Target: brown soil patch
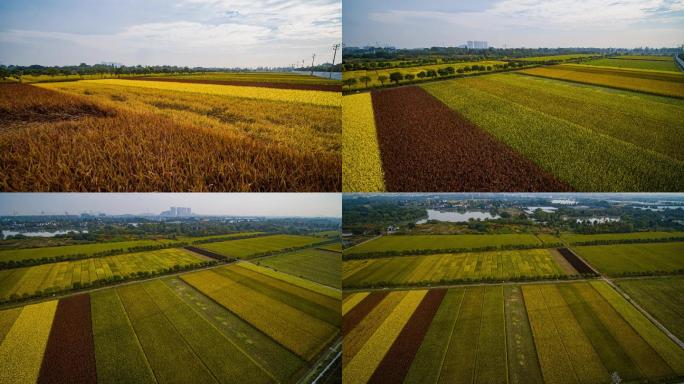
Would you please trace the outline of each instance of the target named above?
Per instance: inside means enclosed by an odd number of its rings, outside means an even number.
[[[559,248],[558,251],[572,266],[575,270],[581,274],[595,274],[595,272],[577,256],[574,252],[567,248]]]
[[[266,82],[244,81],[213,80],[187,79],[181,79],[158,77],[122,77],[122,79],[170,82],[188,83],[205,84],[224,85],[241,86],[260,87],[281,89],[306,90],[333,92],[342,92],[342,86],[333,84],[328,85],[320,84],[306,84],[286,83]]]
[[[426,192],[467,191],[568,191],[570,187],[537,166],[448,107],[419,87],[404,87],[395,89],[372,92],[372,99],[380,150],[385,174],[385,184],[388,191]]]
[[[562,256],[558,250],[554,249],[549,249],[548,251],[550,252],[556,262],[560,267],[566,274],[573,275],[578,273],[572,265]]]
[[[368,295],[345,315],[342,320],[342,335],[344,336],[350,331],[374,309],[376,305],[380,303],[388,294],[388,292],[375,292]]]
[[[204,249],[195,247],[193,246],[185,246],[184,249],[200,255],[214,259],[221,260],[227,260],[230,259],[224,256]]]
[[[96,366],[91,317],[90,297],[86,294],[65,298],[60,300],[55,314],[39,376],[38,383],[97,383]]]
[[[371,377],[368,383],[402,383],[410,368],[416,354],[444,297],[447,293],[447,289],[435,289],[428,292],[408,321]]]

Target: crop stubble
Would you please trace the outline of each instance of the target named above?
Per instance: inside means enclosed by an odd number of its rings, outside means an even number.
[[[570,188],[470,122],[418,87],[406,87],[396,89],[373,92],[372,98],[387,191],[512,191],[516,190],[537,191],[564,191]]]

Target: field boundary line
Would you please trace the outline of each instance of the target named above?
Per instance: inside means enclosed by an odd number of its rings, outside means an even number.
[[[471,376],[471,383],[475,384],[478,371],[478,364],[480,356],[479,355],[479,349],[480,337],[482,333],[483,319],[485,298],[486,294],[486,287],[482,287],[482,297],[480,313],[479,324],[477,339],[475,350],[475,359]]]
[[[148,369],[152,374],[152,376],[155,380],[155,382],[159,383],[153,368],[151,367],[144,349],[141,344],[136,330],[131,321],[128,313],[125,307],[117,289],[115,289],[115,292],[118,302],[126,317],[126,320],[132,331],[135,336],[136,343],[141,351],[144,358],[145,364]]]
[[[450,348],[454,330],[458,321],[460,317],[462,305],[465,295],[467,289],[464,288],[462,294],[459,304],[457,315],[449,335],[449,339],[447,347],[441,359],[439,370],[439,374],[435,383],[435,384],[439,383],[442,376],[443,369],[443,365]]]
[[[572,83],[606,88],[613,89],[626,92],[632,92],[650,95],[653,96],[665,97],[679,99],[684,99],[684,96],[668,95],[652,92],[640,90],[630,89],[607,85],[603,85],[599,84],[567,79],[557,78],[528,73],[518,72],[521,75],[553,80]]]
[[[559,342],[560,342],[571,366],[574,378],[576,383],[582,383],[577,374],[576,368],[570,356],[571,356],[562,338],[557,326],[556,321],[549,308],[546,297],[542,291],[541,287],[537,287],[538,291],[542,298],[544,304],[545,310],[551,318],[554,328],[555,333],[558,337]]]
[[[257,265],[251,262],[251,260],[239,260],[234,263],[239,266],[240,263],[249,263],[254,265],[258,267],[265,268],[272,270],[272,271],[284,274],[297,278],[301,279],[319,286],[336,291],[336,292],[343,293],[341,289],[323,284],[318,282],[294,275],[272,268],[268,266],[261,265]],[[328,296],[311,290],[305,287],[299,286],[286,281],[275,278],[276,277],[268,276],[283,282],[303,289],[323,296],[330,297]]]
[[[233,345],[251,361],[256,365],[270,377],[276,382],[281,382],[276,378],[250,355],[226,336],[220,329],[210,322],[205,320],[205,322],[215,329],[218,332],[229,342]],[[200,312],[195,308],[187,303],[178,293],[171,289],[168,285],[164,283],[165,288],[169,290],[175,296],[182,301],[184,305],[192,309],[196,314],[202,318],[204,318]],[[249,324],[252,328],[256,329],[256,327],[245,321],[245,323]],[[181,280],[185,284],[194,289],[195,288]],[[230,312],[229,310],[222,306],[226,311]],[[208,298],[208,296],[202,295]],[[203,293],[197,291],[201,294]]]
[[[539,374],[543,381],[543,373],[541,365],[541,360],[539,352],[532,328],[530,323],[529,314],[524,294],[522,287],[518,286],[520,292],[520,296],[522,303],[522,309],[524,310],[527,324],[530,329],[530,333],[532,341],[532,345],[534,346],[536,359],[536,365],[539,370]]]
[[[381,234],[372,238],[361,242],[353,245],[345,249],[344,248],[342,253],[344,253],[344,251],[348,250],[363,244],[377,239],[382,237],[383,235]]]
[[[189,343],[186,338],[178,329],[174,323],[169,318],[159,306],[155,300],[151,296],[147,288],[143,286],[142,288],[148,298],[152,301],[159,312],[166,320],[190,351],[200,362],[215,381],[218,384],[220,383],[220,381],[202,359],[198,356],[196,352]],[[164,285],[162,281],[163,286]]]
[[[503,316],[504,332],[504,347],[506,366],[505,364],[506,370],[506,383],[510,383],[509,361],[508,346],[507,322],[506,315],[506,294],[504,286],[501,286],[502,302],[503,311],[502,312]]]
[[[622,290],[608,278],[602,276],[602,280],[606,283],[619,294],[648,320],[673,341],[677,345],[684,350],[684,343],[666,327],[656,319],[647,311],[642,307],[626,293]],[[642,335],[620,314],[623,318],[638,335]],[[651,345],[645,339],[643,340],[649,345]],[[611,306],[610,302],[606,300]],[[596,292],[600,295],[600,292]]]

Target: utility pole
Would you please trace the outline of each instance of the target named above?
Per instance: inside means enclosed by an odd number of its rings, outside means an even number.
[[[312,54],[312,58],[311,71],[311,76],[313,76],[314,68],[314,62],[316,54],[314,54],[316,53]]]
[[[336,56],[336,53],[340,46],[340,44],[335,44],[331,47],[333,47],[333,52],[334,50],[332,65],[330,69],[329,79],[330,78],[331,80],[332,76],[332,72],[334,68]]]

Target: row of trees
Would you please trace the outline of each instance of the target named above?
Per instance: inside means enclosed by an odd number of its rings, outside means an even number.
[[[474,72],[482,72],[496,70],[505,70],[519,68],[530,64],[522,62],[510,62],[512,63],[489,65],[479,65],[477,64],[465,66],[457,69],[452,66],[436,69],[427,69],[416,74],[410,73],[405,74],[399,71],[392,72],[388,75],[382,74],[376,77],[383,87],[387,81],[392,82],[397,85],[402,81],[411,82],[417,80],[433,79],[439,77],[452,77],[458,75]],[[364,83],[365,87],[368,88],[368,83],[373,80],[370,76],[366,75],[357,78],[351,77],[343,80],[343,84],[350,89],[359,82]]]

